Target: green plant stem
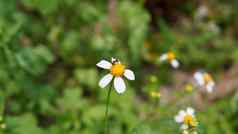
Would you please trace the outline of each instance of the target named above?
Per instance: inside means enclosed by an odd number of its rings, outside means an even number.
[[[4,119],[4,115],[5,103],[5,92],[1,91],[0,94],[0,134],[4,134],[4,131],[6,129],[1,126],[4,125],[5,125]]]
[[[105,134],[109,134],[109,124],[108,113],[109,109],[110,99],[112,88],[112,84],[110,84],[110,85],[107,97],[106,105],[105,118]]]

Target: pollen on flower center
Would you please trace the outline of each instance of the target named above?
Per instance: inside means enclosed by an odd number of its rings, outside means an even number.
[[[169,52],[167,54],[169,62],[170,61],[175,59],[175,54],[173,52]]]
[[[184,118],[184,124],[190,125],[191,126],[195,126],[195,122],[194,118],[190,115],[186,115]]]
[[[205,73],[204,76],[203,76],[206,83],[212,80],[211,74],[210,76],[209,74]]]
[[[111,70],[111,74],[114,76],[122,76],[123,75],[125,70],[125,66],[122,64],[114,64],[113,66],[112,64]]]

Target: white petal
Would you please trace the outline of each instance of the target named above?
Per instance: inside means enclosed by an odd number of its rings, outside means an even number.
[[[205,83],[203,76],[203,73],[199,72],[197,72],[194,74],[194,78],[200,86],[204,85]]]
[[[113,75],[109,74],[105,75],[99,82],[99,86],[102,88],[106,87],[111,81],[113,79]]]
[[[209,82],[206,86],[207,91],[210,93],[213,91],[215,84],[212,80],[211,82]]]
[[[98,67],[105,69],[110,69],[112,65],[111,63],[105,60],[101,60],[100,62],[96,64]]]
[[[193,108],[189,107],[188,107],[186,112],[188,113],[186,114],[193,115],[194,115],[195,111]]]
[[[178,115],[176,116],[174,117],[176,118],[174,118],[177,123],[182,123],[184,119],[183,118],[182,116]]]
[[[186,117],[186,112],[184,110],[180,110],[179,113],[179,114],[183,119],[185,115]]]
[[[181,126],[182,131],[183,130],[184,130],[188,129],[188,125],[184,124]]]
[[[177,68],[179,67],[179,62],[176,60],[172,60],[171,63],[172,67]]]
[[[134,72],[128,69],[126,69],[124,73],[124,75],[127,79],[131,80],[135,80],[135,77]]]
[[[168,60],[166,59],[168,58],[167,54],[162,54],[160,57],[160,61]]]
[[[120,94],[124,92],[126,88],[124,81],[121,77],[115,77],[114,82],[114,87],[116,91]]]
[[[184,119],[184,117],[186,114],[187,113],[183,110],[178,111],[180,112],[175,116],[175,121],[178,123],[182,123]]]

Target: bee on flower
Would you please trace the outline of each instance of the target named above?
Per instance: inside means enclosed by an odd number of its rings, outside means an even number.
[[[209,73],[201,71],[198,71],[194,73],[194,79],[195,79],[197,84],[200,86],[205,87],[205,88],[207,91],[207,92],[211,93],[214,89],[215,83],[212,77]]]
[[[99,86],[102,88],[104,88],[113,80],[114,89],[115,89],[117,93],[121,94],[122,93],[126,90],[126,86],[124,81],[123,78],[125,77],[129,80],[135,80],[135,76],[133,71],[129,69],[126,69],[126,66],[119,61],[118,59],[113,58],[112,57],[111,62],[104,60],[102,60],[96,64],[98,67],[104,69],[109,70],[110,73],[109,73],[102,78],[99,82]]]
[[[184,131],[194,131],[195,127],[196,128],[198,124],[197,120],[195,116],[195,110],[193,108],[189,107],[185,110],[180,110],[176,116],[174,117],[176,118],[174,118],[177,123],[181,124],[181,129]]]
[[[170,51],[170,52],[165,53],[160,56],[160,61],[168,61],[171,65],[173,68],[178,68],[180,64],[179,63],[177,59],[176,60],[176,56],[175,53]]]

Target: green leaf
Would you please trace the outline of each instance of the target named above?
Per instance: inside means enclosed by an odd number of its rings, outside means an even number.
[[[9,129],[8,131],[12,134],[44,134],[47,132],[37,126],[37,121],[36,119],[32,114],[28,113],[29,114],[25,114],[20,116],[15,116],[7,118],[6,123],[7,121],[7,126]]]
[[[60,0],[23,0],[23,4],[27,6],[28,7],[39,10],[42,14],[50,14],[55,12],[56,11],[57,11],[59,4]]]

